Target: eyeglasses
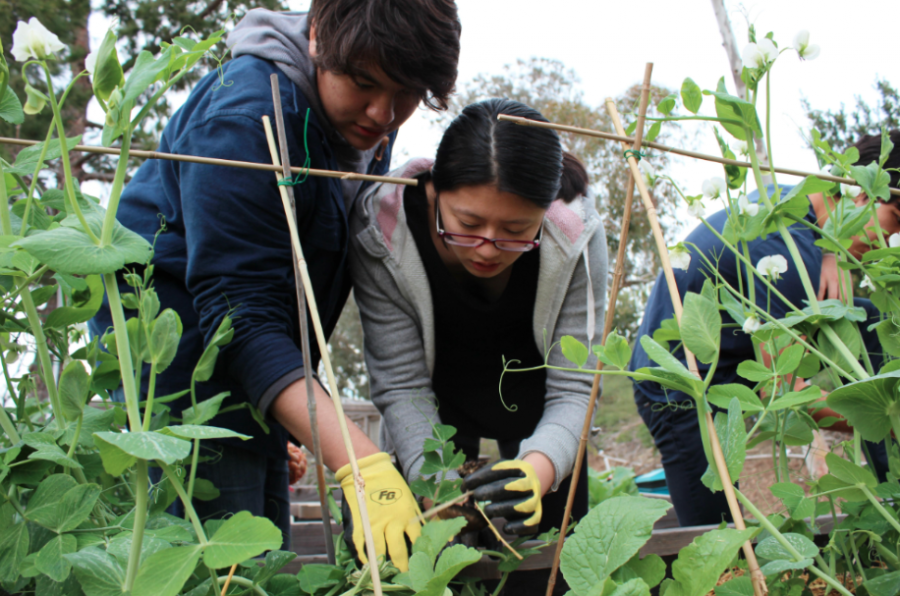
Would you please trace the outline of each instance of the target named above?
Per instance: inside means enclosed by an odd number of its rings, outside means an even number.
[[[498,238],[489,238],[481,236],[447,232],[443,229],[439,204],[439,197],[435,198],[436,223],[437,235],[447,243],[452,245],[470,248],[477,248],[488,242],[492,243],[498,250],[514,252],[528,252],[538,247],[541,243],[543,231],[543,221],[541,225],[537,237],[533,240],[518,240]]]

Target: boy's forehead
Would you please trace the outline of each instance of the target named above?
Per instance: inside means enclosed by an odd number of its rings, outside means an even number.
[[[413,90],[410,86],[394,79],[386,73],[384,69],[375,61],[370,60],[366,61],[355,61],[350,64],[347,69],[347,74],[357,78],[365,79],[382,87],[387,88],[393,87],[399,89],[408,89]]]

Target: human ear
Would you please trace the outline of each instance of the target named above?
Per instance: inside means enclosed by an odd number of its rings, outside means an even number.
[[[317,33],[316,25],[314,23],[310,25],[309,32],[309,55],[313,58],[317,56],[317,45],[316,41],[317,37],[316,33]]]

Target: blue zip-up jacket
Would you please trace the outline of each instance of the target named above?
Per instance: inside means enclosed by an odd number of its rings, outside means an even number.
[[[157,378],[155,396],[163,396],[189,388],[192,371],[208,341],[226,314],[233,310],[234,339],[221,350],[213,378],[197,386],[198,402],[225,391],[231,392],[222,409],[247,402],[267,408],[273,396],[293,381],[304,376],[289,233],[274,172],[151,159],[142,165],[124,192],[117,216],[120,222],[152,242],[164,219],[165,230],[155,241],[153,280],[163,308],[172,308],[180,315],[184,329],[175,363]],[[291,165],[304,164],[303,129],[309,101],[273,62],[250,56],[242,56],[225,64],[222,74],[214,72],[203,78],[165,128],[158,151],[263,163],[272,163],[261,119],[265,113],[274,121],[270,74],[278,74]],[[346,269],[348,238],[347,216],[340,179],[309,176],[303,184],[294,187],[299,234],[325,332],[332,332],[351,287]],[[272,431],[267,437],[245,407],[218,415],[209,423],[253,436],[253,440],[232,443],[260,453],[284,454],[288,433],[270,420]],[[322,126],[310,109],[307,141],[312,169],[339,169]],[[92,331],[101,334],[112,325],[107,306],[92,320]],[[367,170],[374,174],[385,174],[390,162],[390,146]],[[191,404],[189,394],[171,403],[174,417]],[[320,359],[314,336],[310,338],[313,366]],[[121,292],[134,291],[121,281]],[[149,368],[145,366],[144,393]]]

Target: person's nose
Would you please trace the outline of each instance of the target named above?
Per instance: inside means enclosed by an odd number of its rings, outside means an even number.
[[[369,118],[379,126],[386,127],[392,123],[394,119],[395,103],[393,94],[388,92],[384,92],[375,97],[369,104],[366,113]]]

